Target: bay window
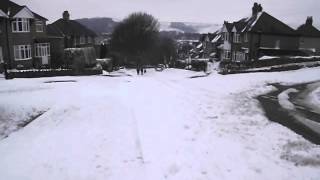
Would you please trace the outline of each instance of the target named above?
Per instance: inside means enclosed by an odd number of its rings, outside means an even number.
[[[237,51],[238,52],[234,51],[233,54],[233,58],[232,56],[233,61],[240,62],[244,61],[245,59],[245,53],[244,53]]]
[[[38,43],[36,44],[35,45],[35,57],[41,57],[50,56],[50,44],[48,43]]]
[[[15,45],[14,48],[14,57],[16,61],[23,60],[28,60],[32,58],[31,53],[31,45]]]
[[[30,20],[26,18],[17,18],[13,20],[12,23],[12,32],[30,32]]]

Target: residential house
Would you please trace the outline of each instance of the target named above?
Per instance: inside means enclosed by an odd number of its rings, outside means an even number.
[[[249,64],[263,56],[274,56],[297,55],[303,55],[304,53],[298,50],[299,48],[299,40],[297,32],[287,25],[264,11],[260,4],[255,3],[252,9],[252,14],[251,16],[232,23],[225,21],[221,30],[220,35],[222,36],[223,42],[219,47],[221,53],[220,58],[224,64],[236,64],[240,65]]]
[[[0,61],[1,61],[7,64],[9,69],[25,69],[47,67],[50,63],[50,46],[49,42],[47,38],[46,29],[46,23],[47,19],[30,10],[27,6],[22,6],[8,0],[1,0],[0,3]]]
[[[95,42],[96,34],[92,31],[86,27],[74,20],[70,20],[70,15],[68,11],[64,11],[63,13],[63,17],[60,19],[49,25],[48,24],[49,29],[49,33],[48,31],[49,36],[53,36],[55,37],[59,36],[64,38],[64,47],[66,48],[87,47],[93,46]]]
[[[305,24],[302,25],[297,28],[297,33],[300,35],[299,40],[299,49],[305,52],[310,55],[320,55],[320,31],[316,28],[313,25],[313,19],[312,17],[308,17]]]
[[[52,47],[52,57],[55,66],[59,66],[63,64],[64,58],[64,49],[69,48],[92,47],[94,47],[96,35],[93,31],[82,25],[76,21],[70,19],[70,15],[68,11],[64,11],[61,19],[58,20],[48,25],[48,34]]]

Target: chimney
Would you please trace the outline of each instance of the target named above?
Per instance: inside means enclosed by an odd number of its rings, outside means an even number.
[[[63,14],[63,19],[66,20],[70,20],[70,15],[68,11],[64,11]]]
[[[252,15],[257,15],[260,11],[261,13],[263,9],[261,5],[262,4],[259,4],[255,2],[253,7],[252,8]]]
[[[261,4],[259,4],[258,7],[258,12],[262,12],[263,9]]]
[[[314,17],[311,16],[307,17],[306,24],[308,26],[312,26],[313,24],[313,18]]]

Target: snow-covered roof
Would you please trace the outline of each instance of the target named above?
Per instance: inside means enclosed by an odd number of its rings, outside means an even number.
[[[221,38],[221,34],[218,35],[210,42],[215,43]]]
[[[253,28],[256,23],[260,18],[263,12],[259,12],[257,15],[257,16],[252,24],[250,25],[249,30],[252,30],[252,26]]]
[[[300,48],[298,49],[302,50],[310,51],[314,53],[316,52],[316,48]]]
[[[7,14],[5,13],[0,9],[0,17],[8,18]]]
[[[212,52],[210,55],[210,57],[212,57],[216,55],[216,52]]]
[[[203,45],[201,42],[197,47],[198,49],[202,47]]]
[[[223,49],[224,45],[222,44],[217,47],[219,49]]]
[[[267,60],[279,58],[278,56],[263,56],[258,59],[260,60]]]

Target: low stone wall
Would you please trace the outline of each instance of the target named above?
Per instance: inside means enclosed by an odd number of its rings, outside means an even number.
[[[12,71],[8,73],[8,75],[7,79],[20,78],[34,78],[47,77],[64,76],[68,76],[85,75],[97,75],[102,74],[102,70],[88,69],[86,69],[80,73],[78,72],[76,72],[70,69],[66,69],[60,70],[61,69],[56,70],[52,69],[47,69],[45,70],[34,70],[16,71]]]

